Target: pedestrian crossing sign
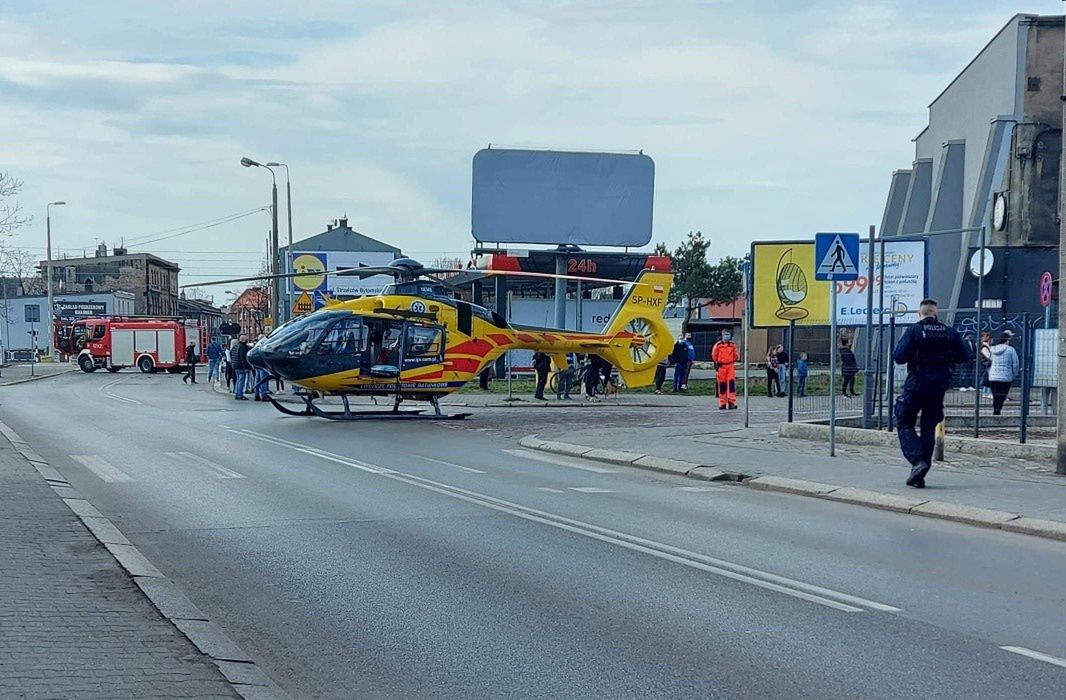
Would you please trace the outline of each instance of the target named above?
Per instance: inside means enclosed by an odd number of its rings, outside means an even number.
[[[300,315],[309,313],[315,310],[315,304],[313,298],[307,291],[303,291],[296,300],[293,306],[293,313],[296,315]]]
[[[815,241],[815,258],[816,264],[815,279],[821,281],[835,280],[840,281],[856,280],[859,275],[858,263],[859,259],[859,233],[817,233]]]

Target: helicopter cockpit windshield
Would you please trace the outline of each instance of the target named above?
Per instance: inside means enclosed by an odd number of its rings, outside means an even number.
[[[343,311],[327,311],[296,319],[278,328],[276,332],[261,341],[257,345],[263,352],[278,355],[294,357],[308,354],[325,331],[338,319],[351,317],[350,313]]]

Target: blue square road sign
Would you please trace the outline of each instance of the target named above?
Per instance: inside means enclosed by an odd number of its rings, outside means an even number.
[[[841,281],[856,280],[859,276],[859,233],[817,233],[815,241],[815,279],[819,281],[828,281],[832,280]]]

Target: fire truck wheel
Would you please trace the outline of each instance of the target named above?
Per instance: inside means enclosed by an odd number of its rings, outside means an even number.
[[[96,368],[92,358],[87,355],[83,355],[78,359],[78,364],[81,370],[86,373],[94,372]]]
[[[147,356],[139,358],[137,365],[142,373],[153,373],[155,370],[154,362],[151,357]]]

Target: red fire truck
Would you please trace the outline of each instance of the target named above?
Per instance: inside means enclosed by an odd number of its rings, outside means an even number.
[[[168,318],[140,317],[101,317],[81,319],[58,330],[54,342],[59,351],[73,358],[84,372],[92,372],[99,368],[105,368],[110,372],[116,372],[122,368],[135,366],[143,372],[150,373],[160,369],[177,372],[184,363],[185,349],[190,340],[194,343],[198,357],[205,347],[197,322]]]

